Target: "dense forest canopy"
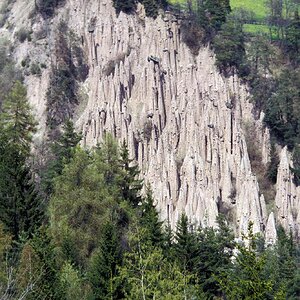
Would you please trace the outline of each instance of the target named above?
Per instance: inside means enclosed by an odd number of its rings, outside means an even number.
[[[89,67],[81,60],[79,69],[72,61],[82,58],[82,49],[76,46],[77,36],[67,28],[63,20],[58,27],[60,49],[65,55],[61,63],[52,70],[47,98],[47,120],[49,128],[46,157],[42,165],[34,168],[31,150],[32,138],[36,131],[37,123],[28,104],[26,87],[11,57],[9,42],[0,40],[0,299],[232,299],[300,299],[300,250],[291,233],[277,227],[278,239],[274,245],[266,245],[261,235],[253,234],[252,223],[240,240],[236,240],[225,216],[219,216],[216,228],[193,225],[183,213],[173,231],[169,224],[159,219],[150,187],[140,179],[139,169],[131,158],[125,141],[120,144],[109,134],[96,148],[87,150],[79,146],[81,135],[76,133],[71,119],[73,111],[72,106],[78,104],[76,82],[85,80]],[[256,116],[263,111],[265,125],[269,127],[272,135],[271,163],[262,175],[266,180],[268,189],[276,180],[278,158],[275,145],[286,145],[293,152],[295,181],[300,184],[300,148],[299,144],[300,76],[299,66],[300,34],[299,4],[297,0],[269,0],[259,9],[251,2],[245,1],[249,10],[238,8],[237,1],[219,0],[172,1],[160,0],[140,0],[148,17],[156,18],[165,8],[183,16],[182,27],[183,40],[196,56],[201,45],[210,45],[216,53],[216,65],[225,77],[238,73],[250,88]],[[46,19],[51,18],[64,1],[36,1],[36,12]],[[135,14],[137,0],[112,0],[117,13]],[[65,102],[69,105],[67,110],[60,109]]]

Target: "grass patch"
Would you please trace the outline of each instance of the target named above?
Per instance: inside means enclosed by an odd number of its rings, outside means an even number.
[[[258,33],[262,33],[269,34],[270,33],[269,26],[260,24],[246,24],[243,26],[243,30],[248,33],[252,33],[254,34]]]
[[[250,11],[254,13],[257,20],[263,20],[267,15],[268,14],[268,10],[265,4],[265,1],[263,0],[231,0],[230,3],[232,10],[236,8],[241,8]]]

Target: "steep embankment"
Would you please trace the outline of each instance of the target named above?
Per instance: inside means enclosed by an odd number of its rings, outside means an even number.
[[[253,220],[255,232],[267,229],[267,239],[275,239],[275,233],[273,213],[269,218],[264,198],[260,193],[255,174],[252,173],[245,140],[245,128],[254,123],[255,135],[262,150],[262,165],[267,162],[269,153],[268,132],[263,129],[262,122],[254,119],[247,89],[236,76],[225,78],[220,75],[214,65],[214,54],[206,47],[201,48],[197,57],[193,56],[181,40],[180,21],[168,13],[154,20],[146,18],[142,6],[138,7],[137,16],[116,15],[110,0],[93,1],[69,0],[64,7],[58,9],[54,19],[45,21],[38,15],[33,23],[33,36],[44,29],[46,37],[16,45],[14,56],[19,63],[29,54],[31,60],[43,61],[48,65],[40,77],[29,75],[25,77],[31,102],[41,123],[40,140],[45,130],[46,113],[45,98],[49,82],[50,64],[55,65],[59,59],[55,50],[59,48],[56,36],[56,29],[60,20],[64,20],[78,37],[88,61],[89,76],[79,89],[81,101],[74,116],[77,128],[83,132],[83,145],[92,146],[101,140],[105,132],[110,132],[120,140],[127,139],[132,156],[136,158],[141,168],[144,179],[151,184],[162,218],[169,219],[173,227],[183,210],[192,220],[213,226],[218,212],[224,212],[235,225],[237,233],[247,229],[248,222]],[[300,221],[296,211],[299,206],[299,192],[293,184],[289,168],[288,153],[283,149],[278,179],[275,214],[286,229],[291,225],[296,232]],[[17,0],[8,19],[11,25],[10,29],[1,30],[2,35],[12,36],[10,32],[19,30],[21,26],[31,27],[31,20],[20,14],[20,10],[29,12],[34,6],[34,1],[27,1],[26,8],[21,0]]]

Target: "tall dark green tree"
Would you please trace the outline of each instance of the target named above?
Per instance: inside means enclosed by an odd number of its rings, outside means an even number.
[[[286,50],[289,54],[291,58],[292,63],[295,65],[299,65],[300,59],[299,60],[300,46],[300,19],[298,10],[296,10],[294,14],[294,18],[286,29]]]
[[[133,159],[129,158],[129,151],[126,143],[124,139],[120,151],[120,157],[119,162],[122,170],[119,181],[123,198],[131,203],[135,208],[141,201],[141,195],[140,195],[143,184],[143,181],[138,178],[140,172],[138,166],[135,164]]]
[[[284,299],[282,290],[276,291],[273,290],[273,283],[270,274],[265,277],[265,271],[267,258],[266,253],[258,253],[257,248],[257,238],[252,229],[253,224],[250,222],[248,229],[248,234],[243,236],[243,239],[245,243],[236,245],[238,251],[236,255],[231,268],[225,270],[216,276],[222,290],[226,298],[231,300],[238,299],[254,299],[258,300],[273,299]],[[269,298],[270,294],[272,298]]]
[[[54,141],[50,147],[51,149],[50,157],[41,176],[42,178],[42,187],[47,196],[51,194],[53,190],[53,179],[58,176],[61,175],[64,165],[69,163],[73,155],[75,147],[81,139],[81,135],[77,133],[74,128],[73,122],[71,120],[67,120],[64,124],[62,128],[62,132],[56,141]]]
[[[143,228],[145,228],[147,235],[147,237],[151,245],[158,247],[162,247],[164,242],[164,236],[162,230],[162,228],[163,222],[159,220],[159,216],[157,211],[154,205],[153,200],[152,191],[151,193],[150,187],[147,187],[146,197],[145,198],[142,202],[142,204],[140,208],[141,210],[141,216],[140,223]]]
[[[0,129],[1,127],[0,138],[1,143],[0,152],[0,170],[1,174],[0,187],[0,201],[1,221],[5,224],[7,229],[12,233],[16,240],[22,231],[31,235],[35,226],[39,224],[41,213],[41,204],[36,192],[33,178],[29,166],[30,149],[32,140],[32,136],[36,129],[36,123],[32,115],[31,110],[26,97],[26,89],[20,82],[16,82],[12,90],[5,99],[0,117]]]
[[[198,247],[196,235],[192,228],[187,216],[184,214],[182,214],[177,224],[176,230],[174,234],[174,256],[175,260],[177,260],[179,265],[183,271],[193,272],[197,265],[198,253]]]
[[[232,73],[233,69],[241,70],[244,61],[245,53],[244,40],[244,36],[241,24],[236,24],[233,20],[229,20],[223,25],[221,30],[214,40],[213,44],[216,52],[216,64],[219,69],[225,73]]]
[[[104,225],[100,239],[100,244],[98,248],[94,253],[91,259],[90,264],[88,271],[88,277],[92,287],[94,298],[95,299],[103,300],[107,299],[120,299],[122,296],[121,292],[121,288],[117,279],[118,271],[117,266],[121,265],[122,259],[122,252],[119,234],[117,230],[117,224],[109,222]]]
[[[195,268],[199,279],[199,283],[202,287],[206,295],[207,299],[212,299],[217,296],[220,296],[220,287],[216,279],[216,276],[225,270],[231,268],[231,260],[235,246],[233,233],[228,226],[223,216],[219,216],[218,220],[218,230],[211,227],[199,228],[197,235],[199,248],[198,251],[197,268]]]
[[[208,19],[211,27],[215,30],[220,30],[223,23],[225,23],[227,14],[229,14],[231,10],[229,0],[204,0],[202,3],[203,6],[208,15]]]

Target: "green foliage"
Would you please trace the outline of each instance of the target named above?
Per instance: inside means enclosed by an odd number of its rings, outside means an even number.
[[[118,15],[121,11],[128,14],[131,13],[133,13],[136,9],[136,1],[134,0],[113,0],[113,4],[116,10],[116,11]]]
[[[44,18],[48,18],[52,17],[55,11],[55,8],[59,5],[60,5],[64,4],[65,0],[38,0],[36,1],[35,2],[37,11],[42,14]]]
[[[286,29],[286,50],[289,55],[291,58],[292,62],[294,65],[298,65],[300,61],[299,62],[300,42],[300,20],[298,12],[298,10],[296,10],[294,14],[294,17]]]
[[[266,17],[267,15],[267,8],[264,0],[250,1],[252,0],[231,0],[230,3],[232,9],[242,8],[252,12],[255,14],[256,19],[262,19]]]
[[[167,4],[167,0],[138,0],[140,1],[132,0],[113,0],[113,4],[116,10],[116,11],[118,15],[121,11],[128,14],[136,12],[135,11],[137,6],[137,2],[139,2],[143,4],[145,8],[146,14],[149,17],[155,18],[157,17],[159,8],[166,8]]]
[[[139,173],[139,168],[135,164],[133,159],[129,158],[129,153],[127,145],[125,139],[121,145],[120,152],[120,158],[119,160],[122,171],[121,175],[119,179],[119,183],[121,187],[122,197],[131,203],[135,207],[140,203],[141,199],[140,192],[143,185],[143,181],[138,179]]]
[[[0,139],[1,143],[0,152],[0,170],[2,177],[0,181],[0,201],[1,221],[5,224],[7,229],[12,233],[16,240],[22,231],[26,233],[31,234],[40,219],[41,213],[41,209],[40,200],[35,191],[35,187],[30,170],[27,164],[27,160],[30,155],[30,149],[32,138],[36,125],[26,98],[26,89],[20,82],[16,82],[12,90],[7,96],[3,104],[2,111],[0,118],[0,126],[1,130]]]
[[[203,228],[199,228],[199,231],[197,235],[198,243],[198,260],[196,269],[200,284],[207,298],[212,298],[216,296],[220,296],[220,286],[215,277],[231,268],[231,260],[233,255],[233,251],[236,245],[235,245],[233,232],[229,229],[223,216],[220,216],[218,220],[219,229],[214,229],[210,227]]]
[[[232,269],[224,271],[222,275],[217,278],[222,289],[226,296],[226,299],[262,299],[267,299],[267,295],[272,291],[272,281],[268,278],[264,278],[264,270],[266,262],[266,258],[265,254],[258,255],[255,248],[255,237],[252,231],[252,224],[250,224],[248,234],[244,239],[246,245],[237,245],[238,253]]]
[[[46,195],[51,195],[53,188],[53,179],[58,176],[61,175],[64,165],[69,163],[73,156],[74,150],[77,145],[81,139],[81,135],[75,132],[72,120],[67,120],[62,127],[62,131],[56,141],[53,142],[50,146],[51,153],[45,168],[41,175],[42,179],[41,186]]]
[[[84,284],[84,282],[78,270],[75,269],[73,265],[67,262],[63,265],[61,272],[60,273],[60,287],[62,291],[63,296],[65,300],[78,300],[87,299],[87,298],[89,294],[89,290]]]
[[[292,155],[293,163],[293,167],[290,167],[294,175],[294,181],[297,186],[299,186],[300,182],[300,147],[298,144],[294,149]]]
[[[291,148],[299,141],[299,121],[300,97],[299,93],[300,81],[300,70],[284,70],[276,82],[276,90],[267,101],[264,120],[270,129],[272,134],[276,137],[279,142],[284,144]]]
[[[8,266],[7,265],[7,257],[8,253],[11,248],[12,244],[12,237],[4,231],[4,226],[1,222],[0,225],[0,296],[4,291],[2,287],[6,287],[7,285],[7,276],[6,271]]]
[[[57,59],[59,63],[51,70],[49,87],[47,91],[47,124],[49,127],[50,131],[49,135],[51,140],[56,138],[51,135],[55,135],[57,128],[68,120],[71,119],[74,111],[74,107],[78,104],[78,82],[82,82],[86,79],[88,72],[88,67],[85,61],[85,57],[82,48],[81,49],[79,39],[75,33],[69,29],[67,25],[63,20],[58,25],[58,32],[55,46]]]
[[[279,163],[280,160],[275,147],[274,142],[272,142],[271,145],[270,155],[271,159],[267,166],[267,176],[272,183],[276,183],[277,179],[277,174]]]
[[[151,244],[147,243],[147,235],[145,230],[135,226],[131,228],[131,233],[129,237],[129,244],[131,251],[125,254],[123,265],[120,269],[120,278],[124,283],[124,291],[126,299],[201,299],[200,293],[196,285],[193,284],[193,276],[186,272],[182,272],[174,262],[170,263],[164,257],[161,248],[151,246]]]
[[[120,284],[117,279],[118,273],[117,266],[120,266],[122,262],[122,251],[120,242],[120,238],[119,234],[117,230],[117,225],[109,222],[104,225],[101,237],[100,245],[97,250],[93,253],[88,271],[88,277],[92,287],[93,295],[94,299],[118,299],[122,298],[122,296]]]
[[[30,68],[30,72],[33,76],[34,75],[40,76],[41,74],[41,69],[38,63],[32,63]]]
[[[147,16],[149,17],[156,18],[158,14],[159,4],[160,3],[156,0],[140,0],[140,2],[144,5],[146,13]]]
[[[163,234],[162,229],[163,222],[159,220],[159,216],[157,211],[154,205],[153,200],[152,191],[151,193],[150,187],[147,187],[146,195],[145,199],[143,199],[140,209],[141,211],[140,226],[146,230],[146,233],[148,240],[149,243],[154,246],[158,246],[162,247],[164,242],[164,238]]]
[[[231,74],[234,68],[235,68],[241,71],[243,66],[245,54],[244,40],[244,36],[241,25],[229,20],[222,27],[219,33],[214,40],[214,46],[216,53],[216,64],[218,68],[226,74]]]
[[[182,270],[191,272],[195,267],[196,269],[197,261],[198,251],[196,235],[193,231],[186,215],[182,214],[177,224],[176,230],[174,236],[175,243],[174,248],[176,255],[176,259],[178,264]]]
[[[231,10],[229,0],[204,0],[203,3],[204,9],[209,15],[208,19],[211,27],[215,30],[218,31],[220,30],[223,23],[225,23],[227,14],[229,14]]]
[[[15,81],[21,79],[20,72],[17,70],[10,54],[10,46],[9,42],[3,39],[0,39],[0,108],[6,96],[10,91]]]
[[[100,242],[98,238],[103,230],[103,226],[109,221],[126,229],[128,222],[130,208],[123,203],[130,200],[123,198],[122,187],[123,170],[120,165],[120,155],[118,147],[116,143],[111,136],[107,136],[104,142],[92,152],[90,154],[79,148],[76,149],[74,156],[65,167],[61,175],[55,181],[55,187],[53,196],[50,202],[50,219],[53,236],[63,259],[67,259],[76,264],[86,267],[92,252],[98,248]],[[133,187],[128,185],[129,190]]]
[[[37,279],[35,282],[35,286],[31,294],[29,299],[36,300],[48,299],[51,300],[58,300],[62,299],[62,295],[60,287],[60,275],[58,262],[54,245],[51,236],[47,227],[43,226],[36,231],[31,240],[29,240],[29,244],[32,248],[37,258],[32,258],[31,263],[36,270],[38,268],[37,276],[38,275]]]
[[[31,40],[30,33],[26,28],[22,27],[16,34],[17,37],[20,42],[22,43],[27,39],[29,42],[30,38]]]

